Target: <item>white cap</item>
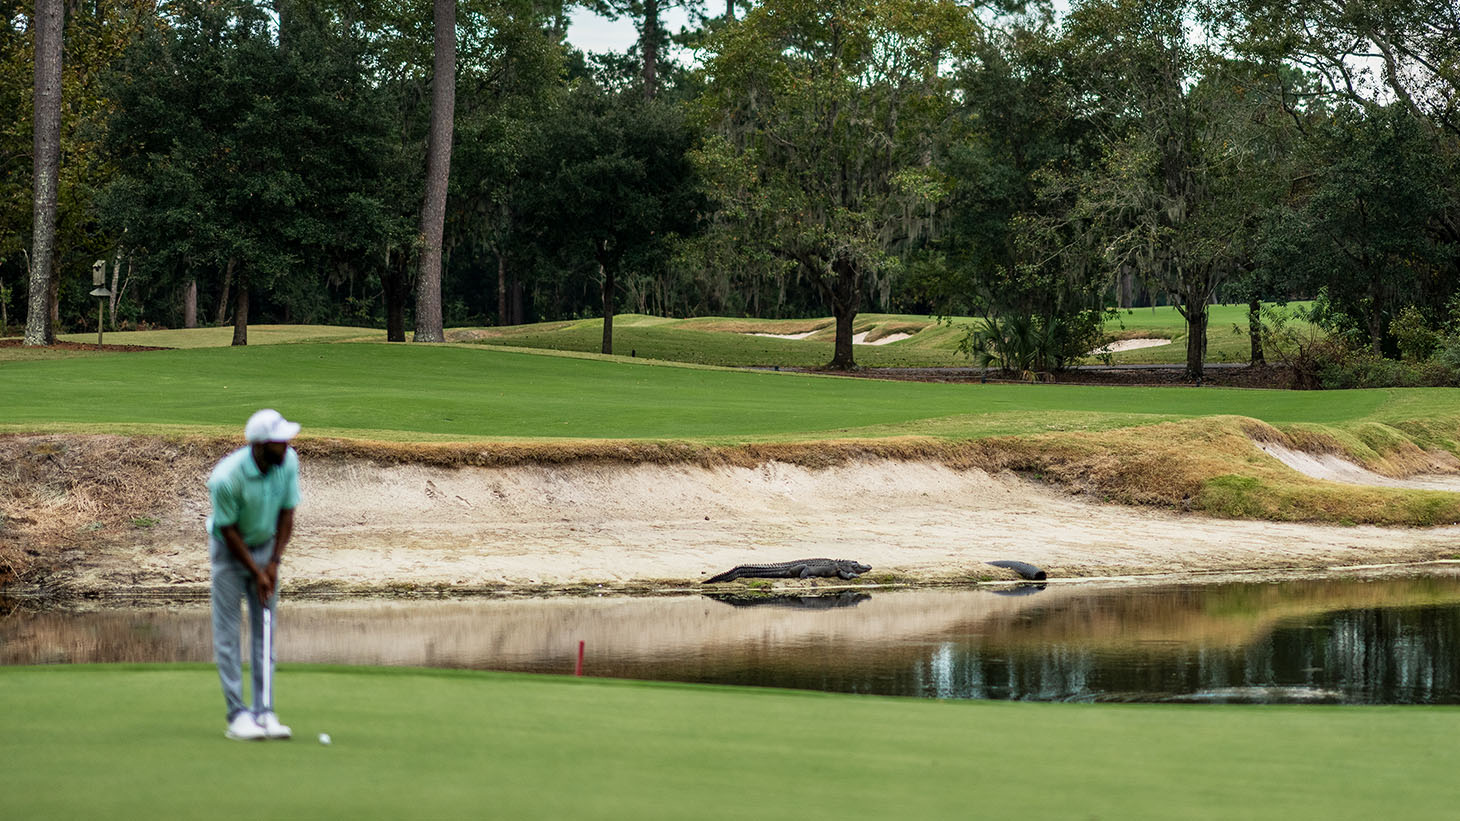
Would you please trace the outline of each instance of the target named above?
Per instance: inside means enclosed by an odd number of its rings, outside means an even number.
[[[258,411],[251,416],[245,426],[245,437],[250,444],[269,442],[287,442],[299,433],[301,425],[285,420],[280,413],[272,409],[264,409]]]

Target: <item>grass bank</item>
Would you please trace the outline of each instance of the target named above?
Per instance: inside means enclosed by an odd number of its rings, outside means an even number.
[[[1426,525],[1460,521],[1460,495],[1436,491],[1346,486],[1304,478],[1255,449],[1253,439],[1346,456],[1385,475],[1399,476],[1440,466],[1460,452],[1460,389],[1416,389],[1317,392],[888,382],[694,367],[594,356],[512,352],[480,346],[404,346],[318,343],[232,348],[204,348],[48,361],[12,362],[0,367],[0,432],[29,433],[164,435],[217,450],[236,439],[241,422],[257,407],[274,406],[306,427],[299,448],[313,456],[335,455],[445,465],[494,465],[576,461],[751,463],[773,459],[814,466],[861,458],[932,459],[956,466],[1016,470],[1111,500],[1255,518]],[[64,442],[10,453],[6,481],[18,488],[49,482],[22,470],[32,460],[53,462]],[[75,472],[58,480],[75,490]]]
[[[281,714],[296,729],[295,741],[246,744],[224,741],[216,674],[206,666],[0,668],[9,731],[1,737],[0,810],[8,817],[454,817],[643,819],[648,818],[1128,818],[1448,818],[1460,796],[1443,750],[1460,728],[1460,709],[1027,704],[925,701],[816,693],[463,672],[284,667],[276,680]],[[331,747],[314,741],[320,731],[333,735]]]

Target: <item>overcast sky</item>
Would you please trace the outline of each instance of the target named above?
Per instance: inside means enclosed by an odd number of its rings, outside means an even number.
[[[625,52],[636,43],[638,34],[632,19],[626,17],[611,21],[580,8],[571,15],[567,39],[584,52]],[[663,12],[662,24],[668,32],[677,32],[686,25],[687,19],[684,9],[676,8]]]

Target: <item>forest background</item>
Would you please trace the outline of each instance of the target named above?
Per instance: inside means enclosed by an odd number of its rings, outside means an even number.
[[[501,325],[632,312],[669,316],[836,317],[835,366],[851,366],[852,319],[860,311],[983,316],[983,350],[1014,336],[1034,339],[1055,367],[1090,349],[1111,307],[1175,304],[1188,324],[1187,369],[1200,374],[1211,303],[1247,303],[1260,330],[1262,304],[1304,299],[1330,344],[1377,359],[1454,359],[1446,380],[1460,370],[1460,4],[1403,0],[1079,0],[1066,4],[932,0],[775,0],[710,7],[693,0],[590,0],[583,8],[633,21],[640,37],[627,53],[582,53],[567,37],[575,4],[543,0],[42,0],[0,4],[0,146],[0,332],[27,317],[47,341],[60,329],[95,330],[92,266],[101,263],[110,292],[102,321],[111,329],[233,324],[241,344],[249,321],[386,326],[392,339],[432,340],[442,325]],[[35,49],[48,7],[61,15],[58,124],[52,146],[35,126],[45,64]],[[37,236],[44,194],[34,169],[54,154],[54,239]],[[433,178],[443,202],[436,241],[429,216]],[[445,135],[449,173],[431,155],[432,133]],[[671,32],[662,19],[671,7],[691,23]],[[604,352],[612,352],[612,322],[604,322]]]

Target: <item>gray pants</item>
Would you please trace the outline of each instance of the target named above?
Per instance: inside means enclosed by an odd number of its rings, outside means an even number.
[[[251,573],[229,550],[225,543],[210,534],[208,539],[211,565],[212,634],[215,659],[226,703],[228,721],[246,708],[242,696],[242,676],[240,652],[242,619],[241,600],[246,599],[248,604],[251,642],[251,667],[253,710],[256,714],[272,710],[272,704],[263,703],[263,665],[262,614],[257,587]],[[271,539],[264,544],[250,547],[250,552],[256,564],[263,568],[271,556],[275,541]],[[268,603],[275,627],[274,647],[277,647],[277,592]]]

